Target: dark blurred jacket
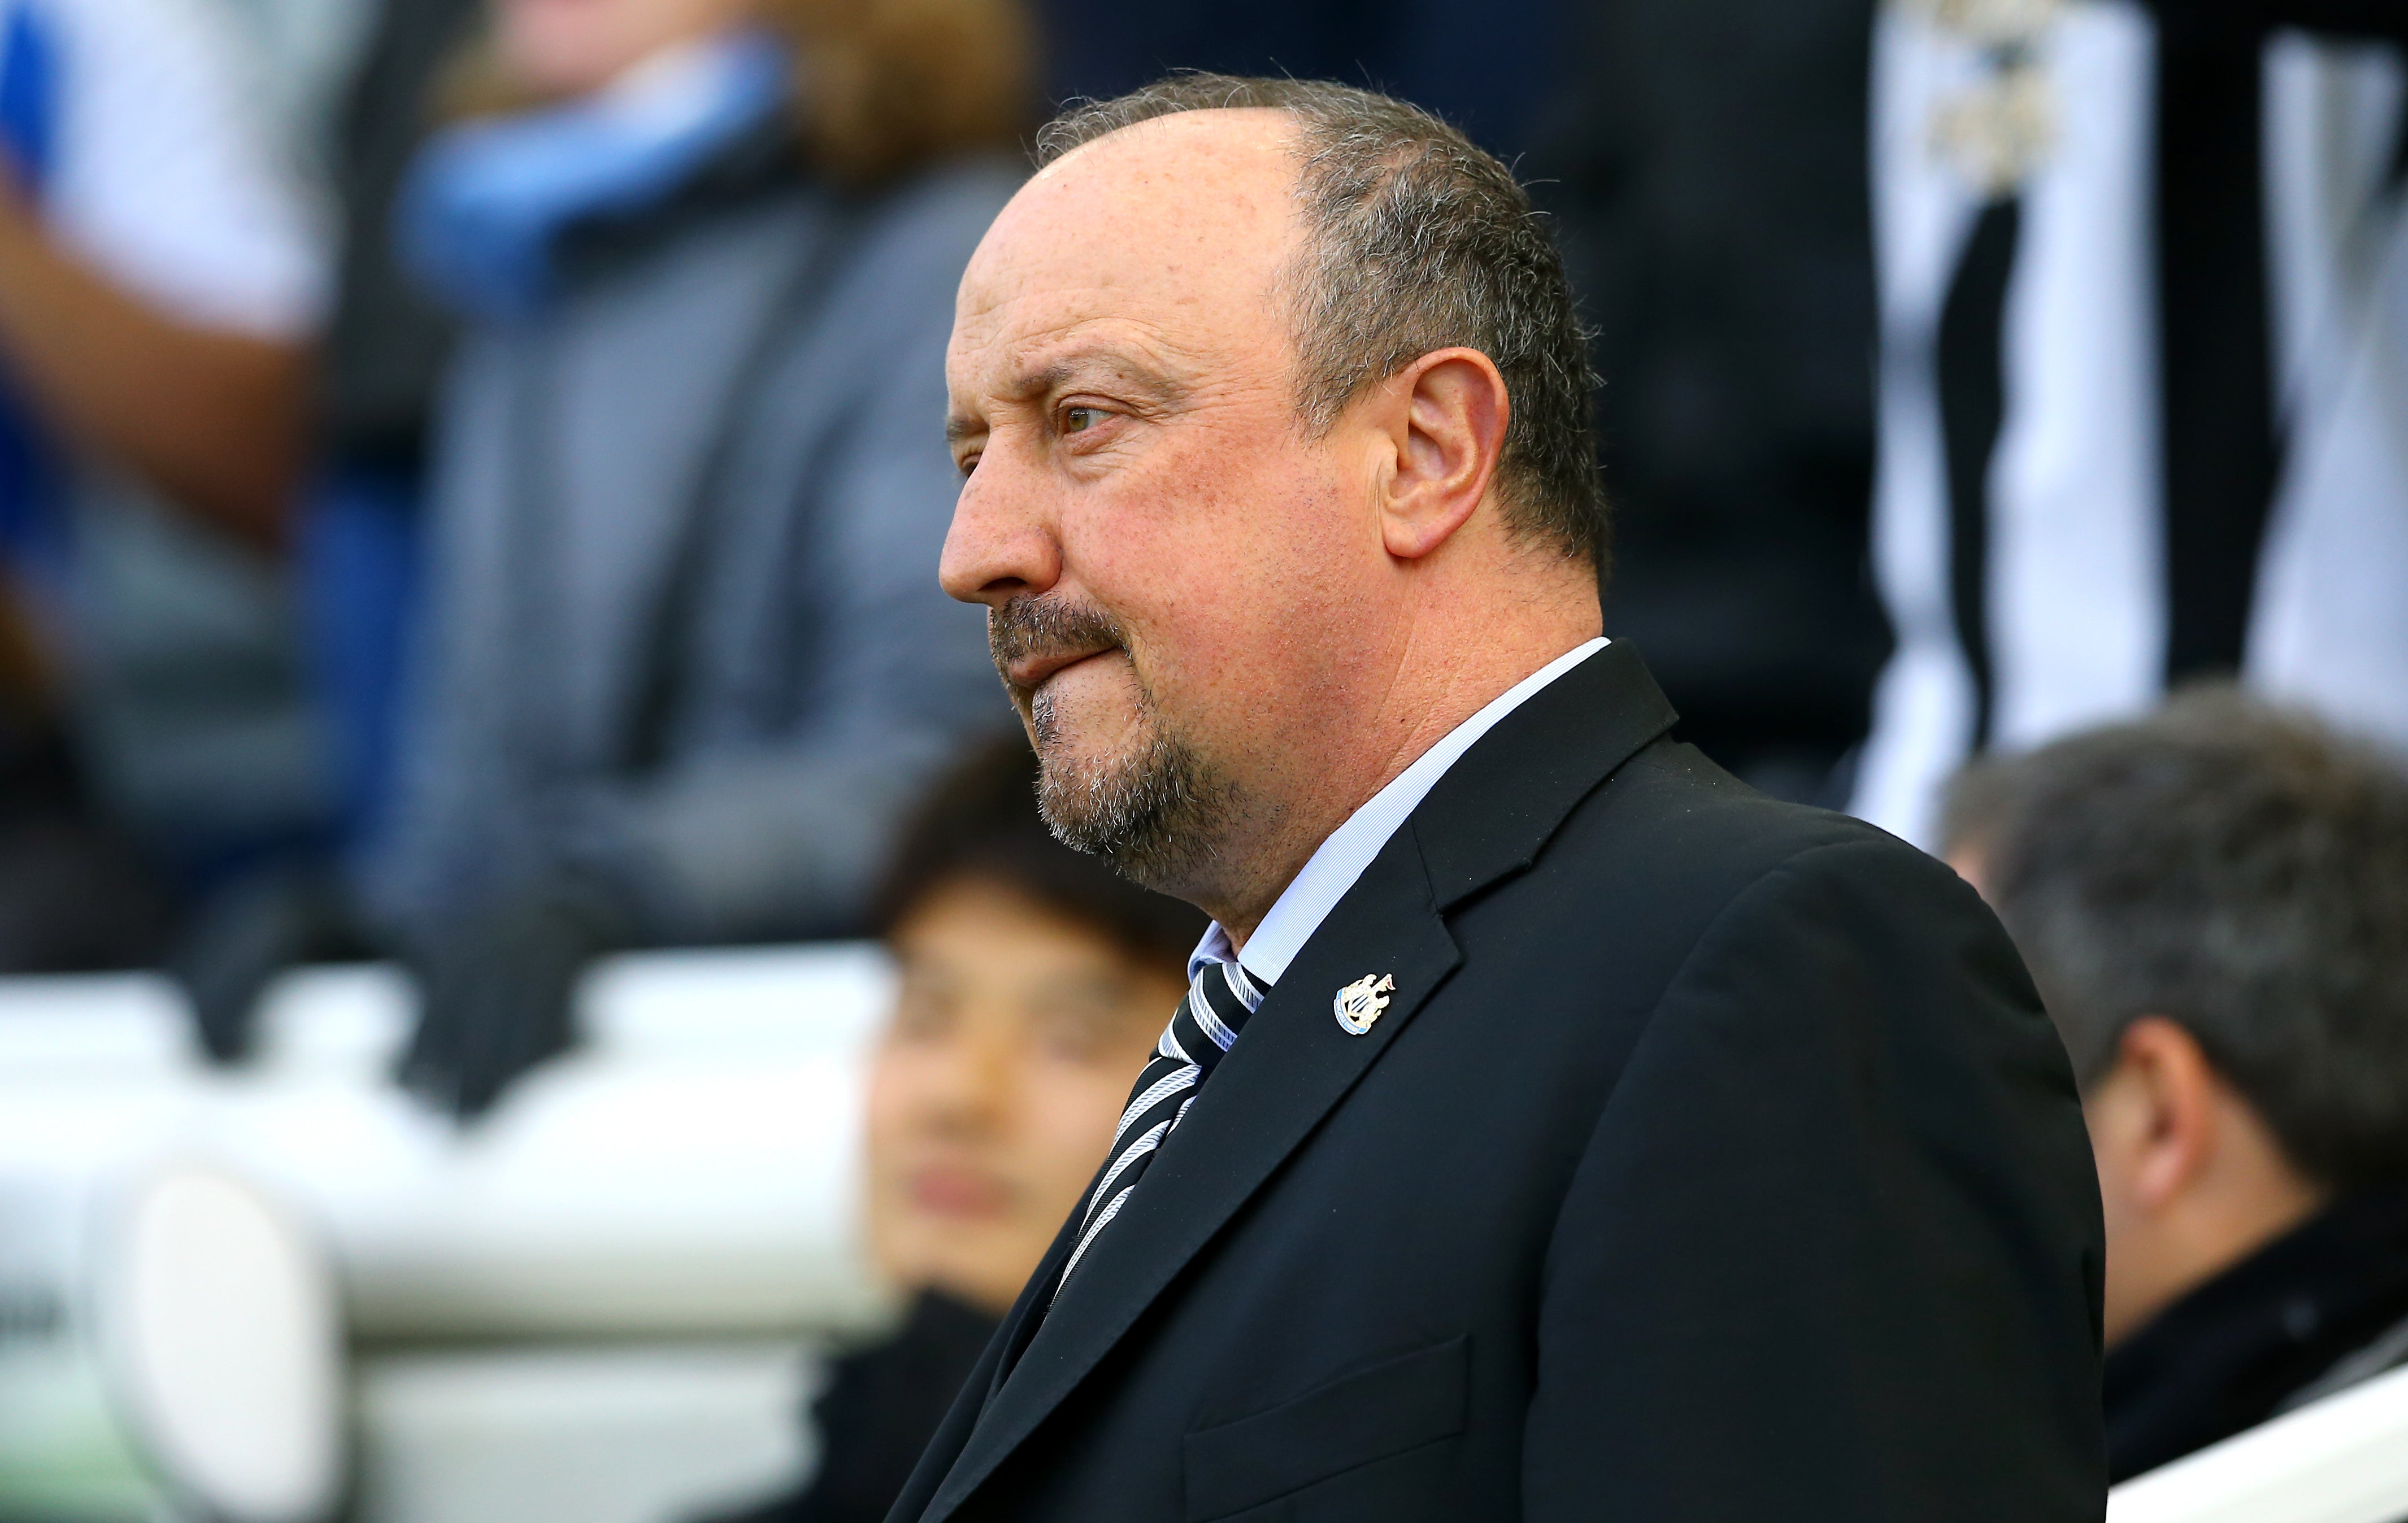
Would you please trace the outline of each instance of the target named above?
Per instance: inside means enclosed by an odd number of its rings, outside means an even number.
[[[1045,30],[1047,93],[1056,103],[1081,97],[1107,98],[1132,91],[1175,69],[1329,79],[1378,89],[1437,112],[1488,149],[1512,159],[1526,149],[1533,106],[1559,62],[1551,47],[1560,0],[1504,0],[1483,7],[1476,25],[1467,25],[1460,7],[1440,0],[1153,0],[1146,5],[1100,7],[1076,0],[1041,0],[1036,7]]]
[[[427,598],[396,812],[369,875],[377,910],[407,935],[565,872],[606,890],[641,940],[700,941],[828,933],[851,927],[897,815],[966,730],[1007,721],[976,611],[948,601],[934,574],[958,482],[938,432],[953,291],[968,254],[1019,177],[1001,162],[959,161],[863,195],[838,194],[796,168],[782,130],[739,144],[658,208],[582,232],[561,258],[565,289],[539,318],[466,334],[444,393],[431,479]]]
[[[2408,1191],[2381,1189],[2347,1197],[2188,1293],[2108,1353],[2102,1387],[2111,1478],[2119,1482],[2408,1361]]]
[[[383,0],[345,101],[337,140],[337,175],[344,216],[337,298],[322,348],[319,408],[324,448],[337,462],[414,469],[423,447],[429,407],[449,352],[452,325],[447,312],[413,284],[395,257],[390,224],[395,190],[435,121],[429,98],[435,79],[480,15],[480,0]]]
[[[1826,797],[1830,769],[1863,735],[1887,631],[1864,568],[1873,459],[1874,281],[1866,156],[1870,0],[1621,0],[1588,9],[1585,29],[1569,37],[1563,89],[1521,171],[1555,219],[1584,319],[1595,325],[1606,481],[1616,514],[1615,564],[1606,597],[1606,628],[1641,645],[1684,718],[1684,736],[1757,785],[1790,797]]]
[[[933,1290],[918,1297],[906,1322],[889,1338],[836,1360],[828,1384],[810,1408],[819,1456],[810,1482],[792,1493],[724,1518],[716,1523],[882,1523],[899,1495],[922,1452],[994,1333],[998,1319]]]

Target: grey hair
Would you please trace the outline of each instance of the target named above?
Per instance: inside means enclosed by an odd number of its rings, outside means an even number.
[[[1254,108],[1286,111],[1300,129],[1298,188],[1309,240],[1291,282],[1298,354],[1297,404],[1310,434],[1323,435],[1354,399],[1427,352],[1457,345],[1485,353],[1504,377],[1512,409],[1497,478],[1512,532],[1605,568],[1610,522],[1591,425],[1592,370],[1560,257],[1542,219],[1509,167],[1426,110],[1373,92],[1323,81],[1180,73],[1112,100],[1074,103],[1039,133],[1036,154],[1041,166],[1096,138],[1140,122],[1190,111]]]
[[[2027,959],[2086,1087],[2112,1070],[2124,1029],[2144,1013],[2174,1020],[2264,1120],[2295,1168],[2340,1187],[2408,1178],[2408,778],[2389,756],[2339,739],[2314,721],[2219,687],[2190,690],[2144,720],[2091,730],[2021,756],[1975,764],[1952,789],[1944,834],[1982,858],[1988,895]]]

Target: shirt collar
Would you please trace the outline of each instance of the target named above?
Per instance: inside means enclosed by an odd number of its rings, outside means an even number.
[[[1244,951],[1241,965],[1258,983],[1275,984],[1314,932],[1403,823],[1458,758],[1487,731],[1538,692],[1610,643],[1601,636],[1586,641],[1549,662],[1457,726],[1408,766],[1327,837],[1271,907]],[[1189,959],[1189,979],[1207,965],[1240,961],[1223,927],[1216,921],[1210,926]]]

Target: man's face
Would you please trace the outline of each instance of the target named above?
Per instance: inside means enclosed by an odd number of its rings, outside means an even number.
[[[998,1315],[1008,1308],[1103,1161],[1132,1085],[1184,990],[1176,964],[1143,962],[1096,930],[1008,888],[973,878],[950,880],[924,896],[898,924],[891,941],[902,976],[896,1013],[875,1056],[867,1101],[868,1223],[874,1249],[887,1273],[905,1286],[939,1286]]]
[[[1282,796],[1282,758],[1296,754],[1295,715],[1321,711],[1361,667],[1365,642],[1340,638],[1354,593],[1381,568],[1381,542],[1357,463],[1330,439],[1307,439],[1296,420],[1289,311],[1280,281],[1298,239],[1287,119],[1272,111],[1197,112],[1127,128],[1069,154],[1034,180],[997,220],[964,278],[949,361],[950,432],[967,477],[941,567],[948,592],[987,605],[997,664],[1040,754],[1047,816],[1067,841],[1111,858],[1142,881],[1194,898],[1242,820]]]

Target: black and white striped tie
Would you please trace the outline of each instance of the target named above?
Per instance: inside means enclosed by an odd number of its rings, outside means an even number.
[[[1270,985],[1255,981],[1236,962],[1219,962],[1200,968],[1140,1078],[1116,1129],[1111,1161],[1083,1206],[1080,1237],[1054,1291],[1056,1298],[1098,1236],[1119,1213],[1156,1152],[1184,1116],[1201,1085],[1226,1055],[1250,1016],[1261,1004]]]

